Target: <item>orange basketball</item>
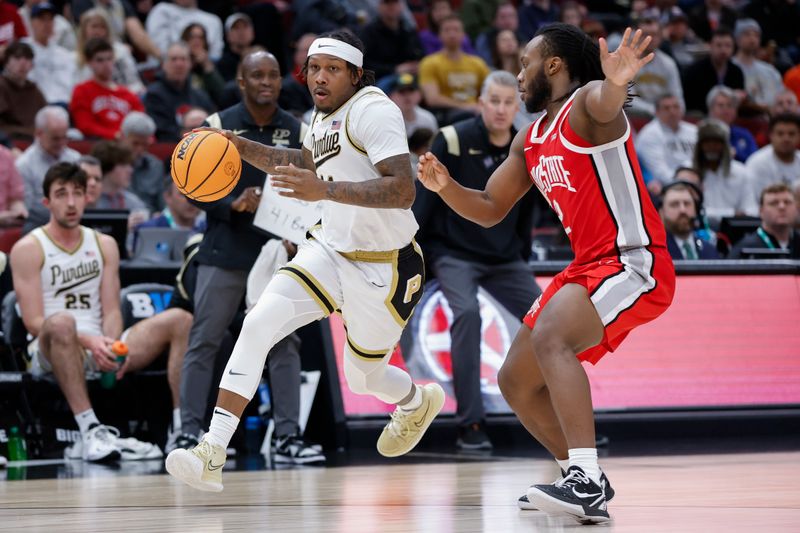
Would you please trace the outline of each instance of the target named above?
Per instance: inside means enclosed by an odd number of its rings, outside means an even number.
[[[229,194],[237,184],[241,174],[242,162],[237,149],[226,137],[219,133],[211,131],[199,131],[190,133],[183,137],[174,150],[171,160],[171,176],[179,191],[191,199],[203,202],[211,202],[222,198]]]

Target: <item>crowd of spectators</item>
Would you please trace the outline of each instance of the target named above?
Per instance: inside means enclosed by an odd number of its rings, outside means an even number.
[[[792,0],[287,0],[216,2],[208,0],[133,1],[129,0],[0,0],[0,233],[11,232],[0,243],[6,253],[17,238],[48,222],[49,213],[42,202],[45,173],[57,163],[76,163],[87,173],[86,209],[127,212],[130,237],[120,248],[134,252],[138,228],[168,228],[207,234],[197,256],[224,273],[231,269],[241,287],[264,239],[249,225],[258,200],[254,195],[245,216],[190,203],[170,182],[168,154],[185,133],[204,124],[257,128],[259,139],[268,144],[288,144],[277,126],[291,124],[292,143],[298,144],[314,106],[302,74],[309,45],[322,33],[347,26],[365,42],[365,68],[374,71],[377,85],[401,108],[413,161],[432,147],[454,174],[488,173],[506,157],[509,133],[526,129],[535,118],[512,98],[521,52],[540,27],[556,21],[578,26],[595,40],[604,37],[613,51],[629,25],[649,36],[654,59],[637,73],[627,111],[647,190],[660,209],[672,257],[687,260],[766,257],[800,258],[800,31],[800,4]],[[533,190],[511,222],[488,233],[479,255],[490,255],[500,233],[511,231],[526,259],[531,250],[528,237],[546,236],[558,244],[559,222]],[[461,243],[434,246],[425,249],[434,271],[451,271],[442,287],[453,301],[454,313],[470,318],[464,330],[478,331],[477,286],[462,291],[469,270],[449,256]],[[272,121],[273,102],[261,102],[262,114],[248,118],[259,98],[256,79],[243,75],[242,59],[260,49],[269,52],[270,78],[281,111],[281,124]],[[459,423],[475,426],[472,434],[460,433],[460,446],[479,448],[490,446],[480,426],[483,410],[461,399]],[[436,235],[437,219],[446,215],[432,203],[420,218],[420,237]],[[749,222],[752,233],[727,234],[731,218]],[[481,158],[466,158],[458,143],[467,143]],[[226,239],[214,239],[220,227],[231,229],[245,219]],[[231,318],[241,298],[240,289],[228,301]],[[260,184],[257,172],[243,179],[254,191]],[[253,255],[233,265],[234,249]],[[489,271],[495,260],[475,264],[475,272]],[[479,349],[464,337],[460,350]],[[535,285],[526,268],[515,263],[517,269]],[[195,360],[198,339],[186,359]],[[207,321],[219,320],[220,304]],[[452,224],[447,231],[438,236],[453,239]],[[202,416],[204,399],[193,409]],[[510,302],[517,295],[499,290]],[[220,242],[231,249],[221,254]]]
[[[241,58],[249,51],[264,49],[274,54],[283,72],[280,106],[307,123],[312,103],[301,72],[308,46],[318,34],[344,25],[359,35],[366,46],[365,67],[375,72],[378,85],[402,108],[413,154],[424,153],[440,127],[479,115],[478,92],[491,71],[519,72],[519,54],[541,25],[559,21],[579,26],[593,38],[606,37],[612,50],[629,24],[651,37],[652,61],[637,75],[628,112],[648,189],[657,201],[680,167],[698,172],[704,219],[715,233],[726,216],[758,216],[761,191],[779,181],[797,192],[800,175],[799,137],[800,55],[800,7],[789,0],[633,0],[629,2],[554,0],[311,0],[225,3],[189,0],[132,3],[127,0],[76,0],[64,2],[4,1],[0,10],[0,50],[4,62],[0,85],[0,134],[18,170],[4,173],[8,180],[22,179],[25,215],[39,210],[43,173],[57,161],[75,161],[101,140],[100,149],[122,159],[105,163],[99,205],[133,211],[130,227],[162,214],[168,166],[163,162],[171,144],[214,112],[235,105],[242,97],[237,80]],[[10,196],[0,212],[15,212],[11,225],[24,223]],[[521,108],[513,125],[521,130],[534,118]],[[538,216],[538,224],[554,224],[552,217]],[[8,190],[20,189],[17,183],[4,186]]]

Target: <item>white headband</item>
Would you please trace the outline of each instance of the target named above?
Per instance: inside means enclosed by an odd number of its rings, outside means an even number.
[[[330,38],[318,38],[309,46],[308,57],[317,54],[327,54],[339,58],[352,64],[359,68],[363,66],[363,53],[355,47],[342,41]]]

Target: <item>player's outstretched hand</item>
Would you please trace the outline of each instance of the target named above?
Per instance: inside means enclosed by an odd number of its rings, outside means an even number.
[[[632,31],[629,26],[625,31],[620,45],[613,53],[609,53],[607,41],[603,38],[599,39],[600,56],[603,73],[609,81],[619,86],[627,86],[634,78],[640,69],[654,58],[653,52],[643,56],[651,40],[649,36],[642,39],[643,32],[639,29],[631,35]]]
[[[270,180],[272,185],[278,192],[282,196],[308,201],[318,201],[326,198],[327,188],[326,182],[318,178],[313,171],[290,164],[289,166],[279,166],[275,167],[275,173],[271,175]]]
[[[434,192],[439,192],[449,184],[452,180],[446,167],[430,152],[427,152],[420,157],[417,176],[418,180],[428,189]]]

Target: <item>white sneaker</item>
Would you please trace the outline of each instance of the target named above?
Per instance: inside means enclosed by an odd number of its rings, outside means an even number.
[[[163,457],[161,449],[155,444],[144,442],[131,437],[127,438],[117,438],[116,442],[123,461],[130,461],[156,459]]]
[[[226,451],[220,446],[212,444],[204,438],[192,450],[176,449],[168,454],[165,464],[167,472],[174,477],[196,489],[212,492],[219,492],[223,490],[222,479],[222,468],[226,461]]]
[[[445,401],[445,394],[441,386],[436,383],[430,383],[421,387],[422,403],[416,410],[408,412],[398,406],[392,414],[389,422],[385,427],[377,442],[377,448],[380,454],[386,457],[396,457],[409,452],[418,444],[428,427],[441,410]]]
[[[174,431],[170,429],[168,431],[167,440],[165,444],[164,453],[168,454],[172,451],[178,447],[178,441],[182,434],[181,434],[180,430]]]
[[[71,446],[65,449],[64,455],[65,459],[81,459],[92,462],[101,462],[118,460],[121,454],[116,442],[119,431],[115,428],[103,425],[95,425],[79,440]]]

